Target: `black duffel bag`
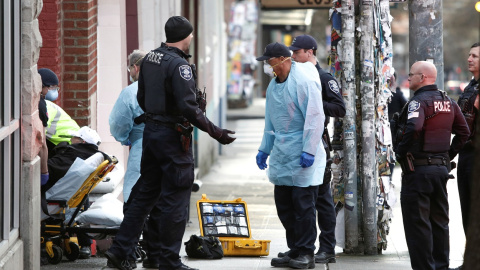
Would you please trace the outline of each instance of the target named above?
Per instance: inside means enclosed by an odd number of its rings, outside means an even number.
[[[189,241],[185,242],[185,249],[188,256],[192,258],[209,259],[220,259],[224,257],[222,245],[220,241],[217,237],[211,236],[203,236],[191,235]]]

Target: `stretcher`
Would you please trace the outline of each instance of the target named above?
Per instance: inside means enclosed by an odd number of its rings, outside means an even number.
[[[96,233],[103,236],[114,235],[118,232],[118,227],[111,228],[105,227],[96,228],[88,227],[82,227],[74,221],[77,215],[82,211],[90,191],[103,180],[108,173],[113,170],[115,166],[118,162],[116,158],[103,155],[109,157],[101,163],[83,182],[76,192],[68,199],[59,200],[55,199],[46,199],[47,206],[51,210],[47,210],[48,217],[42,220],[41,225],[41,243],[43,251],[45,251],[48,262],[52,264],[58,264],[64,255],[71,261],[75,261],[79,256],[79,247],[77,238],[71,236],[78,233]]]

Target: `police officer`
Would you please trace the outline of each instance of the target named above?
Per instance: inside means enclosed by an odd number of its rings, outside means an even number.
[[[207,133],[222,144],[229,144],[236,139],[229,136],[233,131],[219,128],[209,121],[200,108],[196,99],[196,87],[191,68],[187,63],[189,46],[193,37],[193,27],[185,17],[173,16],[165,23],[166,43],[162,43],[160,47],[148,53],[142,62],[138,85],[137,101],[146,114],[146,121],[143,139],[143,151],[138,191],[130,205],[111,248],[104,254],[119,270],[132,269],[129,263],[125,259],[136,243],[146,217],[150,212],[150,218],[157,227],[159,238],[158,246],[162,252],[158,255],[159,269],[192,269],[181,262],[179,254],[187,220],[187,212],[194,176],[194,166],[190,139],[192,127],[190,123]]]
[[[400,135],[394,148],[402,168],[401,205],[406,239],[411,261],[412,269],[447,269],[449,264],[449,228],[448,203],[446,185],[449,177],[450,161],[464,145],[470,133],[467,125],[458,105],[435,86],[437,72],[435,67],[431,62],[420,61],[413,64],[410,70],[409,77],[410,89],[414,91],[414,95],[402,111],[399,119],[400,131],[395,133]],[[456,134],[450,145],[451,133]]]
[[[331,176],[330,143],[327,127],[330,117],[344,117],[346,112],[344,101],[341,95],[340,88],[336,80],[332,75],[321,68],[316,58],[317,43],[313,37],[308,35],[300,35],[294,39],[289,49],[293,51],[292,58],[297,62],[303,63],[308,62],[314,64],[319,74],[322,87],[322,98],[325,117],[323,140],[327,157],[327,164],[323,178],[323,184],[319,185],[318,194],[315,207],[318,212],[318,225],[321,231],[319,238],[320,247],[318,251],[315,255],[315,263],[332,263],[336,262],[335,255],[335,249],[336,241],[335,236],[336,214],[330,187]],[[285,256],[284,252],[278,256]]]
[[[457,174],[459,194],[462,214],[462,217],[465,234],[467,233],[467,228],[469,220],[470,204],[470,197],[472,178],[472,173],[474,162],[474,156],[475,156],[473,139],[475,134],[475,125],[478,113],[479,101],[478,89],[479,85],[478,81],[480,78],[480,43],[476,43],[471,46],[468,59],[468,70],[472,73],[473,77],[469,84],[465,88],[458,101],[458,104],[467,122],[471,133],[465,145],[459,153]]]

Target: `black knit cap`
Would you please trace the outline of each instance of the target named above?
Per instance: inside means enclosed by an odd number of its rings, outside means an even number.
[[[168,43],[174,43],[182,40],[189,36],[193,31],[193,27],[189,21],[185,18],[181,16],[173,16],[168,19],[165,25],[165,31],[167,40],[165,41]]]
[[[42,68],[38,70],[38,72],[41,76],[43,85],[46,86],[58,85],[59,83],[57,75],[51,70],[47,68]]]

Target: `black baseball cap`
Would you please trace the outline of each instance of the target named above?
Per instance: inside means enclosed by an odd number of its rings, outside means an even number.
[[[258,61],[262,61],[267,60],[271,58],[283,56],[286,57],[290,57],[291,53],[287,46],[283,44],[276,42],[274,43],[268,44],[265,48],[264,54],[256,59]]]
[[[295,51],[301,49],[311,49],[316,50],[317,48],[317,43],[315,39],[312,36],[308,35],[302,35],[295,37],[290,47],[289,48],[290,50]]]

